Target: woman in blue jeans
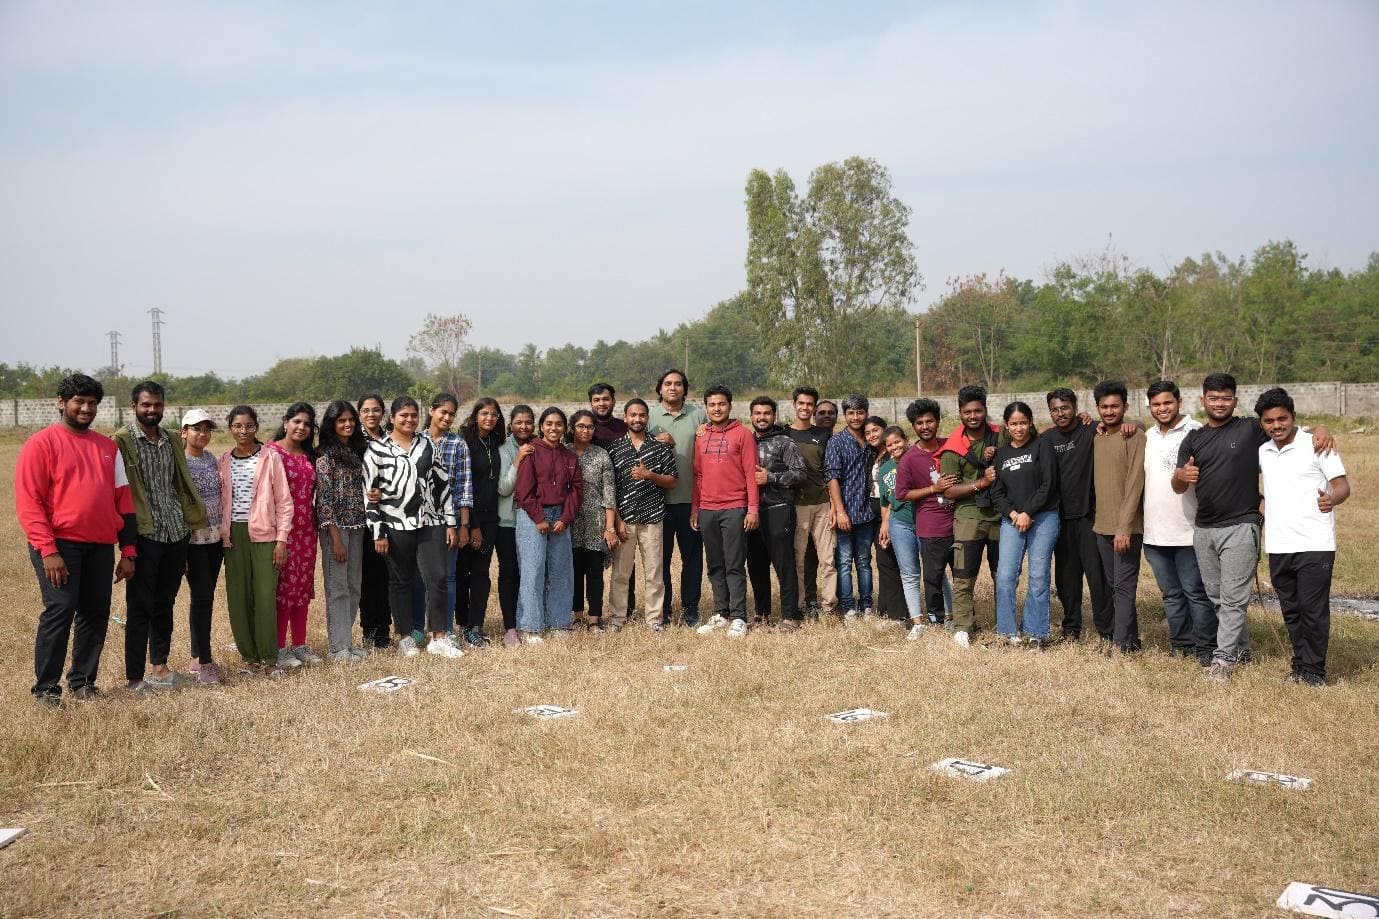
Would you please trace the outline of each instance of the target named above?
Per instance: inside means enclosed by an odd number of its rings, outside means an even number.
[[[918,639],[924,628],[924,612],[921,600],[921,554],[922,541],[916,534],[915,523],[916,502],[904,499],[898,491],[899,468],[910,448],[903,429],[890,425],[882,435],[887,458],[879,467],[877,478],[880,496],[881,522],[878,532],[878,544],[893,549],[898,566],[904,601],[910,622],[908,640]],[[957,483],[955,478],[950,476],[918,491],[925,497],[941,494],[943,489]],[[941,574],[944,592],[951,597],[951,590],[946,576]],[[942,620],[942,609],[938,607],[939,619]]]
[[[569,637],[573,592],[573,558],[570,530],[580,510],[583,497],[583,483],[577,455],[562,443],[568,419],[558,407],[547,407],[538,420],[539,439],[533,440],[534,450],[518,469],[514,495],[520,578],[517,624],[524,643],[540,643],[542,631],[550,631],[554,637]]]
[[[1032,411],[1026,403],[1016,401],[1007,406],[1003,416],[1010,443],[999,448],[995,456],[996,480],[991,490],[992,501],[1002,517],[996,587],[997,633],[1016,646],[1022,642],[1016,624],[1016,593],[1024,557],[1029,556],[1029,573],[1023,617],[1023,632],[1032,647],[1040,647],[1049,636],[1050,584],[1051,558],[1060,528],[1058,477],[1052,443],[1037,436]]]

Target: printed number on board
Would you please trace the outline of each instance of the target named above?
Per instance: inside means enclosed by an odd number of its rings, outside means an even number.
[[[396,692],[412,684],[412,679],[395,676],[391,676],[360,685],[359,690],[387,694]]]
[[[949,758],[933,764],[933,768],[950,776],[964,778],[975,781],[986,781],[1006,774],[1009,770],[1005,768],[958,758]]]
[[[1333,888],[1291,881],[1277,902],[1280,908],[1309,915],[1342,919],[1379,919],[1379,896],[1344,891]]]

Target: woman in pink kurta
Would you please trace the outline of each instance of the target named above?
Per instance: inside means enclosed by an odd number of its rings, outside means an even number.
[[[266,448],[276,451],[281,457],[294,507],[293,522],[287,545],[287,559],[279,574],[277,593],[279,667],[293,667],[322,662],[308,647],[306,634],[308,606],[314,597],[315,571],[318,547],[314,507],[315,471],[312,452],[316,423],[314,408],[309,403],[299,402],[289,407],[277,436]],[[290,628],[292,644],[286,643]]]

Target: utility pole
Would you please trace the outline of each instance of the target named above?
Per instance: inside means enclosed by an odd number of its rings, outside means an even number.
[[[161,336],[161,327],[165,324],[162,318],[164,311],[160,308],[154,307],[147,311],[152,317],[153,372],[153,374],[162,374]]]
[[[120,369],[118,350],[121,334],[117,331],[112,330],[107,333],[110,341],[110,372],[112,377],[118,376]]]
[[[915,362],[916,384],[916,397],[921,398],[923,394],[922,385],[921,328],[922,320],[920,316],[915,316]]]

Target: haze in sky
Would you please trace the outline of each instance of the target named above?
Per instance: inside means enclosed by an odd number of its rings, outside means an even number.
[[[1314,265],[1359,268],[1379,242],[1379,4],[1371,2],[993,3],[423,3],[0,2],[0,360],[93,369],[109,363],[108,330],[123,332],[122,362],[132,375],[151,368],[149,307],[165,309],[164,370],[243,377],[284,358],[376,345],[398,359],[426,313],[468,313],[477,344],[508,349],[644,337],[698,316],[745,285],[744,181],[751,168],[787,169],[802,187],[812,167],[852,155],[873,156],[890,169],[897,194],[913,208],[911,235],[926,284],[915,307],[935,302],[951,277],[985,271],[1038,279],[1057,260],[1115,248],[1156,271],[1208,250],[1239,257],[1270,239],[1293,238]]]

